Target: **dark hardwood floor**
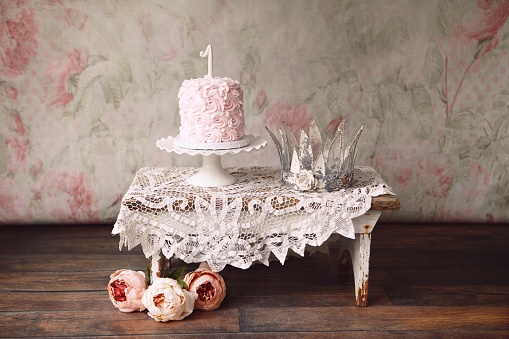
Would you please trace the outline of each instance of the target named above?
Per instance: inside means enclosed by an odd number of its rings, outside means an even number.
[[[110,234],[113,225],[48,225],[0,227],[0,337],[181,337],[331,338],[406,338],[410,337],[453,338],[509,338],[509,225],[478,224],[452,225],[377,224],[372,236],[368,307],[355,307],[352,270],[339,265],[339,250],[336,244],[331,244],[330,254],[318,254],[301,258],[290,257],[283,266],[276,262],[267,267],[259,264],[245,271],[228,266],[222,273],[226,278],[229,294],[219,309],[211,312],[197,311],[182,321],[157,323],[144,312],[124,313],[117,311],[109,301],[106,287],[111,273],[120,268],[144,270],[148,263],[139,247],[131,251],[118,250],[118,237]],[[187,271],[193,269],[198,265],[187,265]]]

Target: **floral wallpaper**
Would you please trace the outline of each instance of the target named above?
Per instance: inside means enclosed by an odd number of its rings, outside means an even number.
[[[0,223],[40,223],[111,222],[116,219],[121,199],[139,168],[147,166],[198,166],[201,159],[163,152],[154,146],[157,139],[178,134],[179,118],[176,95],[183,80],[207,74],[206,60],[198,55],[210,43],[214,49],[214,75],[231,77],[242,82],[248,132],[270,139],[263,127],[277,128],[285,121],[294,129],[306,127],[313,116],[324,133],[329,132],[344,118],[350,135],[365,124],[356,164],[373,166],[397,193],[402,203],[401,211],[384,214],[385,220],[412,222],[509,222],[509,0],[314,0],[265,0],[247,1],[225,0],[143,0],[13,0],[0,2]],[[224,156],[223,165],[278,165],[275,147],[270,141],[266,149],[246,155]]]

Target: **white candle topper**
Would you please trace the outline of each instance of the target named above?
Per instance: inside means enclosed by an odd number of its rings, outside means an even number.
[[[208,55],[208,76],[212,77],[212,61],[213,63],[212,56],[212,49],[211,45],[208,45],[205,51],[201,51],[200,54],[201,57],[207,57]]]

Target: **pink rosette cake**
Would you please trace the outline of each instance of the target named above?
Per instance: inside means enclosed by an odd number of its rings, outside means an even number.
[[[205,77],[196,79],[185,80],[182,85],[178,93],[179,105],[179,111],[181,119],[179,142],[190,145],[197,144],[213,144],[234,142],[244,138],[245,121],[243,107],[243,92],[239,82],[227,77],[213,77],[206,75]]]

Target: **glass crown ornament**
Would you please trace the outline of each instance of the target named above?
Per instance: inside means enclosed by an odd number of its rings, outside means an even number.
[[[364,125],[360,128],[353,139],[347,145],[345,138],[345,120],[343,119],[332,137],[323,142],[320,131],[314,120],[311,120],[308,131],[309,135],[303,130],[300,131],[299,143],[294,133],[285,123],[279,130],[281,137],[281,143],[268,127],[266,128],[276,146],[280,158],[283,184],[293,189],[301,191],[335,191],[352,186],[354,181],[354,164],[358,152],[357,144],[363,129]]]

